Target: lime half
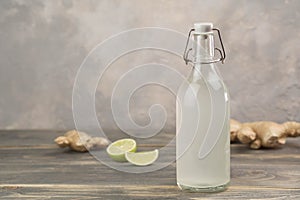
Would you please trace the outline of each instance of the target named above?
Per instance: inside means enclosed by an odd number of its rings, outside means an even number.
[[[144,166],[149,165],[153,163],[157,160],[159,153],[159,152],[157,149],[153,151],[140,152],[136,153],[131,152],[127,152],[125,153],[125,157],[127,160],[129,162],[135,165],[140,166]]]
[[[136,141],[132,139],[121,139],[112,143],[108,146],[106,150],[109,155],[113,160],[121,162],[125,162],[126,161],[125,154],[127,152],[135,152],[137,148],[136,143]]]

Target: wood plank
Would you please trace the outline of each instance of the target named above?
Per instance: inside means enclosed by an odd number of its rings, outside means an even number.
[[[200,199],[276,199],[300,199],[300,189],[291,190],[279,189],[275,190],[272,188],[255,188],[233,187],[229,188],[226,192],[218,193],[189,193],[180,191],[176,186],[152,185],[143,186],[135,185],[124,185],[120,186],[110,185],[104,185],[98,186],[92,185],[67,185],[61,184],[53,185],[42,184],[38,185],[0,185],[0,197],[7,199],[47,199],[51,198],[56,199],[150,199],[148,200],[157,199],[178,199],[182,200],[187,199],[195,200]]]
[[[0,146],[21,146],[32,145],[51,144],[53,141],[53,139],[60,135],[62,135],[65,131],[42,130],[41,130],[0,130]]]
[[[37,146],[52,144],[55,138],[64,134],[67,131],[61,130],[57,131],[53,130],[0,130],[0,147],[14,147],[20,146],[24,147],[29,146]],[[146,145],[151,144],[157,146],[164,146],[170,142],[175,136],[175,133],[160,132],[153,137],[149,138],[134,138],[138,143]],[[108,139],[112,141],[123,138],[132,138],[132,137],[120,131],[111,131],[107,133]],[[100,135],[95,135],[98,136]]]
[[[57,137],[64,134],[67,131],[63,130],[0,130],[0,148],[11,148],[15,147],[22,148],[30,147],[35,148],[43,148],[46,146],[54,144],[53,140]],[[242,144],[231,144],[231,148],[235,150],[235,153],[242,154],[253,154],[270,153],[274,154],[287,153],[300,154],[300,137],[296,138],[288,138],[286,143],[282,148],[276,149],[267,149],[253,150],[249,149],[246,145]],[[159,147],[163,146],[169,142],[174,138],[175,134],[173,133],[169,133],[161,132],[149,140],[147,139],[138,139],[138,143],[147,146],[147,145]],[[113,131],[106,135],[113,141],[120,138],[129,137],[125,133]]]

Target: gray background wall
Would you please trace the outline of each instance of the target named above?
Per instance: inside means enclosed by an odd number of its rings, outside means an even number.
[[[25,0],[21,1],[11,0],[0,0],[0,129],[68,129],[74,126],[71,107],[71,101],[72,89],[76,73],[81,63],[90,50],[97,44],[113,34],[132,28],[152,26],[170,28],[186,34],[194,21],[211,21],[221,29],[226,46],[228,57],[226,64],[220,69],[230,90],[232,101],[232,116],[242,121],[263,120],[273,120],[279,122],[287,120],[295,120],[300,121],[299,107],[300,103],[300,61],[299,57],[300,47],[300,0],[250,0],[204,0],[200,1],[192,0],[185,1],[165,0],[148,1],[144,0],[103,0],[99,1],[85,0],[51,0],[41,1]],[[165,106],[168,113],[168,119],[165,128],[169,130],[175,130],[175,101],[174,96],[158,87],[153,87],[150,94],[147,90],[137,94],[133,118],[140,124],[147,124],[147,110],[152,103],[160,103]],[[99,86],[98,90],[101,94],[97,100],[97,109],[99,120],[106,129],[116,128],[109,107],[109,94],[108,89],[111,83],[109,75]],[[117,67],[114,72],[118,74]]]

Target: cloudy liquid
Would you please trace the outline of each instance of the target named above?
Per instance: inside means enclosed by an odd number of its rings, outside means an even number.
[[[176,110],[176,119],[177,139],[176,137],[177,148],[176,152],[177,156],[177,183],[180,188],[195,191],[212,192],[224,190],[230,181],[230,146],[229,123],[229,98],[224,84],[217,74],[209,77],[212,72],[211,68],[207,68],[208,81],[206,81],[195,73],[188,81],[188,87],[186,86],[181,87],[177,95]],[[215,124],[210,122],[212,115],[220,115],[216,119],[224,116],[224,126],[221,127],[220,131],[220,135],[212,150],[203,158],[199,159],[199,149],[205,138],[205,134],[212,134],[209,130],[209,125],[213,125]],[[218,104],[226,107],[226,112],[220,111],[221,112],[215,111],[212,114],[212,106]],[[195,108],[198,103],[200,112],[195,112]],[[220,98],[213,99],[215,100],[213,105],[211,98],[215,96]],[[197,130],[195,133],[195,125],[199,125]],[[199,121],[195,121],[198,117]],[[211,91],[208,90],[209,87]]]

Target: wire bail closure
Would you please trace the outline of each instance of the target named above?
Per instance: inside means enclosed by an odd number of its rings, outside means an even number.
[[[222,40],[220,30],[216,28],[211,29],[214,31],[217,31],[219,39],[221,45],[222,51],[218,48],[214,48],[214,50],[219,52],[220,56],[220,58],[209,61],[201,62],[198,63],[203,64],[209,64],[218,62],[222,62],[223,65],[226,57],[225,49]],[[196,64],[193,61],[188,58],[188,56],[192,48],[188,49],[187,50],[189,43],[190,37],[192,32],[196,30],[195,29],[191,29],[189,32],[187,41],[184,52],[183,56],[184,62],[185,60],[186,65],[190,62]]]

